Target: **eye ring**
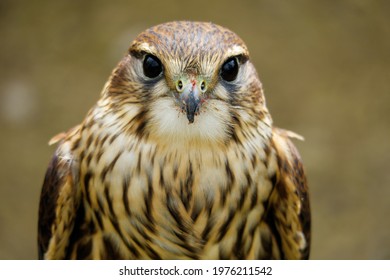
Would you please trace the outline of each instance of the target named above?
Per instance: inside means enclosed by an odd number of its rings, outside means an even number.
[[[161,61],[155,56],[150,54],[147,54],[144,59],[143,63],[143,67],[144,75],[149,78],[155,78],[159,76],[162,73],[163,69]]]
[[[222,66],[220,72],[220,77],[224,80],[228,82],[231,82],[235,80],[238,74],[239,69],[239,65],[237,57],[236,56],[227,59]]]

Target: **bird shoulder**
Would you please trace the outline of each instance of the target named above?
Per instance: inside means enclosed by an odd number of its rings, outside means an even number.
[[[79,190],[77,187],[77,180],[75,173],[77,161],[73,159],[72,154],[68,152],[70,143],[62,142],[57,149],[50,163],[46,173],[41,193],[39,209],[38,234],[39,259],[55,259],[64,258],[69,237],[72,231],[76,213],[79,202]]]
[[[302,137],[290,131],[274,128],[273,130],[272,145],[276,153],[278,168],[274,184],[274,188],[270,196],[269,207],[267,210],[267,218],[268,222],[271,226],[281,249],[282,258],[289,259],[306,259],[309,257],[310,245],[310,224],[311,220],[307,181],[301,158],[296,148],[289,138],[296,138],[301,139]]]

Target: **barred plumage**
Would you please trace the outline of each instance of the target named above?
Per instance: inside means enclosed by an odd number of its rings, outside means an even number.
[[[310,213],[306,181],[300,157],[289,137],[297,137],[293,133],[272,127],[271,117],[266,107],[261,85],[243,41],[231,31],[210,23],[188,22],[172,22],[153,27],[140,34],[133,43],[128,53],[113,72],[104,88],[100,99],[80,125],[54,138],[51,142],[59,144],[46,175],[42,191],[39,214],[39,257],[47,259],[296,259],[308,258],[310,243]]]

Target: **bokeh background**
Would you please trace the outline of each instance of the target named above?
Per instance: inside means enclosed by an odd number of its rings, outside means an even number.
[[[0,0],[0,259],[36,259],[37,212],[40,190],[46,168],[54,149],[46,144],[52,136],[79,123],[98,98],[102,87],[111,72],[137,34],[152,25],[173,20],[192,20],[211,21],[230,28],[242,37],[247,44],[264,86],[268,105],[277,126],[290,129],[305,136],[305,141],[296,143],[304,159],[310,185],[313,221],[312,259],[390,259],[390,29],[390,1],[354,0],[330,0],[312,1],[308,0],[196,1],[88,1],[46,0],[22,1]]]

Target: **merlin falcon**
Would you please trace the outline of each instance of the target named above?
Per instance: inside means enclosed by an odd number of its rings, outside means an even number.
[[[210,23],[181,21],[162,24],[151,28],[138,35],[104,86],[100,98],[79,125],[54,137],[49,143],[58,145],[46,173],[40,199],[38,229],[39,259],[308,259],[310,250],[310,209],[306,177],[300,156],[290,138],[302,138],[295,133],[274,127],[265,102],[262,86],[245,44],[235,33],[223,27]]]

